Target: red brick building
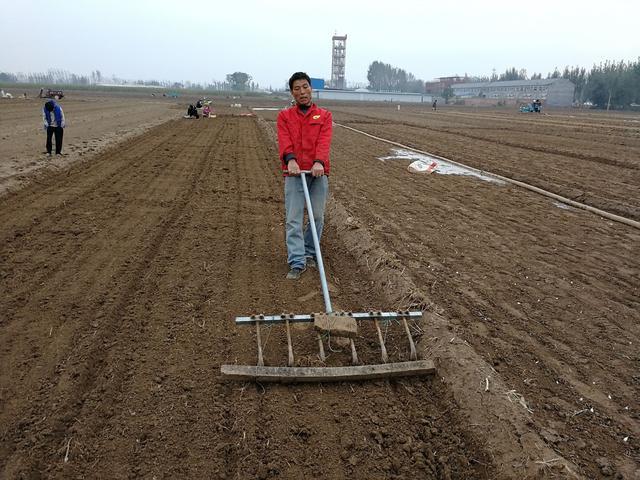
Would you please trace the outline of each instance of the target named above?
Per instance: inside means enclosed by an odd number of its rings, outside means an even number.
[[[425,93],[430,94],[436,96],[441,96],[446,88],[450,87],[454,84],[468,82],[468,77],[454,76],[450,76],[448,77],[440,77],[433,81],[429,82],[425,82]]]

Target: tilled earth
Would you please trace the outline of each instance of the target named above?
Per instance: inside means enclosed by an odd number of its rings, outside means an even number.
[[[62,155],[47,159],[45,148],[46,134],[43,128],[42,110],[45,99],[37,98],[38,90],[27,91],[27,99],[17,98],[0,102],[0,135],[2,159],[0,163],[0,195],[17,189],[36,180],[39,174],[92,156],[114,143],[139,135],[151,127],[177,116],[176,112],[184,110],[175,99],[139,94],[117,95],[97,91],[67,92],[67,96],[59,101],[64,111],[67,126],[64,133]]]
[[[0,199],[0,478],[9,478],[563,478],[636,478],[640,473],[639,230],[579,210],[558,208],[551,200],[517,188],[466,177],[408,174],[405,161],[379,161],[391,151],[388,145],[336,126],[332,154],[331,196],[323,247],[334,308],[349,310],[424,308],[425,319],[412,327],[421,356],[437,361],[436,377],[378,382],[307,385],[268,385],[226,382],[218,372],[223,363],[256,364],[255,330],[233,325],[236,314],[322,311],[323,305],[316,271],[307,271],[299,282],[286,281],[282,185],[274,139],[275,112],[262,111],[257,118],[222,116],[209,120],[171,120],[82,162],[68,165]],[[574,197],[571,192],[583,191],[582,201],[630,218],[638,218],[639,129],[631,117],[558,113],[547,117],[506,115],[496,111],[404,109],[334,105],[334,121]],[[286,364],[286,341],[282,326],[262,331],[267,364]],[[293,329],[297,365],[317,364],[317,349],[311,329]],[[376,364],[380,359],[371,325],[363,325],[356,343],[363,362]],[[408,346],[401,327],[392,323],[385,331],[391,360],[408,359]],[[333,343],[328,364],[347,364],[349,356]]]

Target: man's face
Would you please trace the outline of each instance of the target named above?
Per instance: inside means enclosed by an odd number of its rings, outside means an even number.
[[[311,105],[312,101],[312,89],[309,83],[306,79],[300,79],[294,81],[292,85],[291,93],[294,99],[298,105],[302,105],[304,106]]]

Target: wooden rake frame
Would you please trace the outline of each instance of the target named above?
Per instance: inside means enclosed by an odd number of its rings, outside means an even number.
[[[435,368],[431,360],[418,360],[415,344],[406,319],[422,318],[422,311],[403,311],[391,312],[374,311],[361,313],[341,312],[336,314],[352,317],[357,320],[372,320],[375,325],[380,346],[382,364],[360,365],[354,340],[350,339],[352,365],[340,367],[294,367],[294,358],[290,324],[301,322],[313,322],[315,314],[304,315],[286,314],[266,316],[261,314],[247,317],[236,317],[236,325],[255,325],[257,341],[257,365],[221,365],[221,372],[223,376],[236,380],[266,382],[326,382],[380,379],[407,376],[418,376],[435,374]],[[264,361],[260,328],[261,324],[271,325],[284,323],[286,328],[288,352],[288,366],[265,366]],[[392,320],[401,320],[409,343],[411,361],[392,363],[388,363],[388,356],[379,322]],[[322,337],[318,332],[317,337],[319,352],[319,358],[323,363],[326,359]]]

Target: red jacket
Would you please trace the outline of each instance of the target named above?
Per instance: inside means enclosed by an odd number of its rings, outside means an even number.
[[[284,175],[288,175],[286,157],[293,154],[301,170],[310,170],[315,160],[320,160],[324,165],[324,171],[327,176],[330,172],[330,163],[329,154],[332,135],[332,113],[313,104],[304,115],[297,105],[279,112],[277,119],[277,129],[280,158]]]

